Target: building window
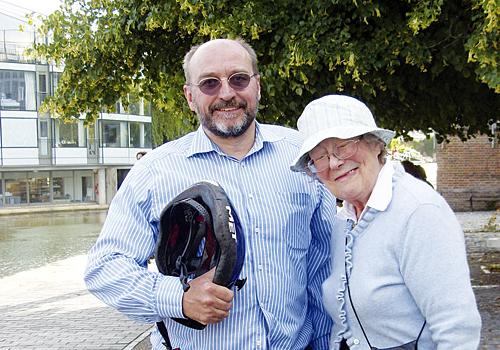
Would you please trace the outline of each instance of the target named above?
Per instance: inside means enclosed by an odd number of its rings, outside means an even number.
[[[54,95],[58,85],[62,74],[58,72],[55,72],[51,74],[52,81],[52,85],[51,90],[52,95]]]
[[[35,81],[35,72],[30,72],[18,71],[0,70],[0,109],[5,110],[36,110]]]
[[[75,180],[74,175],[72,171],[53,171],[52,174],[53,194],[53,198],[55,202],[70,202],[74,201],[77,196],[75,196],[76,192],[75,185]]]
[[[138,148],[142,147],[141,144],[141,133],[141,129],[143,129],[143,124],[138,122],[131,122],[129,123],[130,133],[130,146],[128,147],[134,148]]]
[[[94,186],[94,174],[92,170],[85,170],[81,171],[54,171],[8,172],[0,173],[0,177],[4,176],[4,192],[2,197],[2,189],[0,189],[0,203],[4,203],[8,206],[23,204],[32,204],[58,202],[82,202],[95,201],[97,187]]]
[[[27,203],[27,186],[26,173],[19,173],[13,172],[11,173],[4,173],[5,181],[5,194],[4,192],[5,200],[5,205],[11,205],[22,204]]]
[[[151,116],[151,102],[144,99],[143,100],[144,111],[143,115],[147,116]]]
[[[151,123],[145,123],[144,126],[144,148],[151,148],[152,146],[152,130]]]
[[[130,114],[136,115],[140,115],[142,114],[141,111],[142,106],[141,105],[141,99],[136,95],[131,93],[131,94],[128,95],[129,99],[129,104],[127,113]]]
[[[120,121],[106,120],[102,121],[103,143],[103,147],[128,147],[127,122]]]
[[[57,121],[56,126],[55,138],[57,147],[79,147],[79,130],[78,123],[65,123],[61,121]]]
[[[45,74],[40,73],[38,76],[38,97],[39,99],[38,102],[39,107],[47,96],[47,86],[48,88],[47,79],[47,75]]]
[[[42,172],[38,173],[32,173],[33,177],[29,179],[29,203],[43,203],[50,202],[50,178],[48,172]]]
[[[151,123],[131,122],[129,124],[129,132],[130,138],[129,143],[129,147],[134,148],[151,148]]]

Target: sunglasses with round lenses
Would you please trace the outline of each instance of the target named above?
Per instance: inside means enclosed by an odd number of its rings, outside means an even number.
[[[327,169],[330,165],[330,157],[334,155],[337,159],[342,160],[346,159],[352,156],[356,153],[358,148],[358,144],[361,138],[349,140],[339,145],[334,147],[333,152],[325,154],[316,159],[311,159],[307,164],[307,169],[313,174],[321,172]]]
[[[191,84],[198,87],[203,94],[210,95],[216,95],[219,91],[222,85],[222,79],[226,79],[228,83],[231,88],[237,91],[241,91],[247,88],[251,79],[258,74],[249,75],[251,74],[241,72],[233,74],[227,78],[208,77],[201,80],[196,84]]]

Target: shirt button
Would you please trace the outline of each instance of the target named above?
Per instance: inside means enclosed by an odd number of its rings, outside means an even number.
[[[257,226],[255,229],[255,233],[258,234],[259,233],[259,229]]]
[[[353,344],[358,345],[360,343],[359,339],[354,339],[353,342]]]
[[[257,266],[259,271],[261,271],[263,268],[264,267],[260,264]]]
[[[252,199],[253,199],[253,194],[249,194],[249,198]]]

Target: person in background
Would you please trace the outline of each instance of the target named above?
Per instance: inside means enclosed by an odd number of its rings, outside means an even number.
[[[136,160],[138,160],[142,158],[143,156],[147,154],[147,152],[145,151],[140,151],[136,153]]]
[[[418,179],[419,179],[425,182],[433,188],[434,188],[431,183],[427,180],[427,176],[425,170],[421,165],[417,165],[412,162],[409,160],[402,160],[401,164],[406,172]]]
[[[386,146],[394,135],[394,131],[378,128],[368,107],[357,99],[342,95],[329,95],[309,103],[298,120],[298,128],[304,137],[305,141],[291,167],[295,171],[304,172],[314,179],[318,179],[336,196],[344,200],[342,211],[338,213],[332,238],[332,274],[323,284],[323,303],[334,320],[330,349],[409,349],[468,350],[477,349],[480,337],[481,322],[471,284],[462,230],[454,214],[443,198],[427,184],[406,173],[400,164],[386,160]]]
[[[255,51],[242,40],[216,39],[192,48],[184,58],[185,81],[184,92],[188,105],[197,115],[201,124],[198,130],[154,149],[132,168],[113,200],[100,236],[90,251],[85,276],[87,288],[101,300],[136,320],[149,323],[164,320],[173,348],[187,349],[327,349],[332,323],[322,304],[321,285],[330,273],[330,236],[333,226],[335,199],[323,185],[303,175],[291,172],[288,166],[302,143],[297,130],[278,126],[261,124],[255,120],[261,93],[260,79]],[[246,247],[245,260],[240,276],[248,279],[242,290],[234,291],[213,283],[211,272],[189,281],[190,288],[185,292],[178,278],[147,270],[147,260],[153,254],[158,235],[158,224],[161,211],[175,196],[193,184],[203,180],[216,181],[225,190],[241,221]],[[187,317],[208,326],[202,330],[194,330],[173,321],[173,318]],[[162,337],[156,329],[150,337],[154,349],[163,349]]]

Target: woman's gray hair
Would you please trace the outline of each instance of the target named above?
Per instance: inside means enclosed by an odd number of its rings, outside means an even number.
[[[380,152],[378,155],[378,159],[380,164],[385,164],[386,162],[388,153],[387,146],[384,141],[375,135],[371,133],[367,133],[363,135],[362,134],[362,139],[366,141],[367,144],[371,147],[378,147],[380,148]]]
[[[252,68],[253,70],[252,74],[259,74],[257,62],[257,58],[256,54],[254,50],[247,42],[240,38],[226,40],[231,40],[240,44],[248,53],[251,59]],[[191,79],[189,69],[189,65],[192,58],[195,53],[204,43],[193,46],[185,56],[184,58],[183,65],[184,75],[185,73],[186,84],[191,84]]]

